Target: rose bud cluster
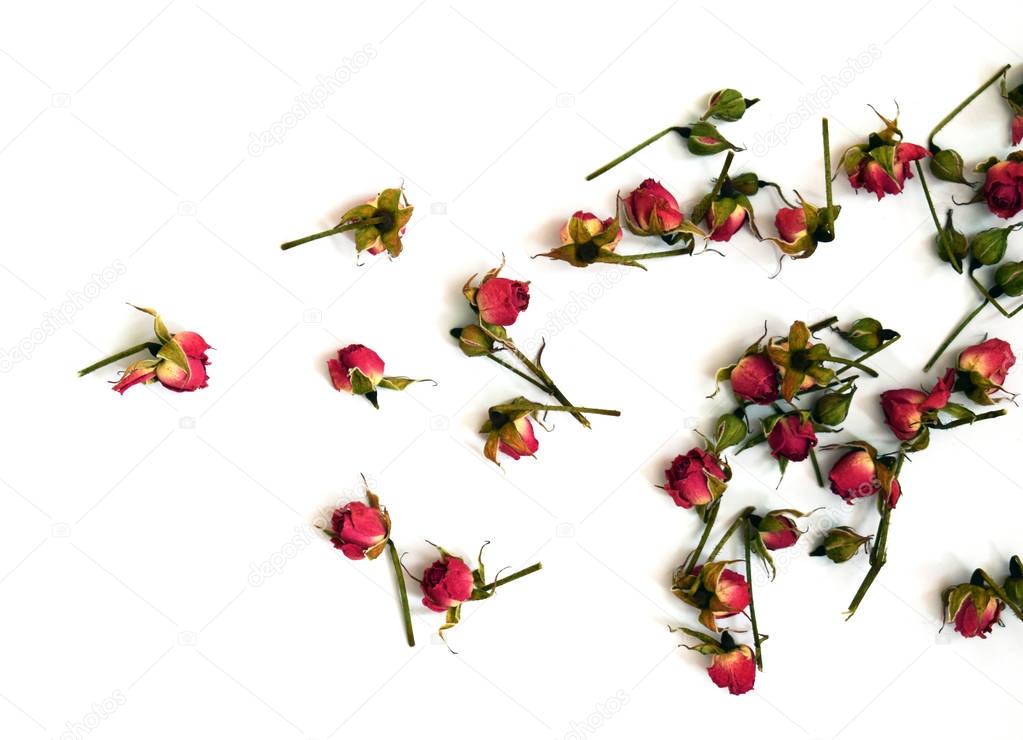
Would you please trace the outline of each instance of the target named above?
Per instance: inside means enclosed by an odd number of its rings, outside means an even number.
[[[718,632],[717,620],[733,616],[746,609],[750,602],[751,594],[750,586],[742,575],[728,568],[729,561],[717,561],[694,567],[686,573],[681,567],[674,573],[672,592],[685,603],[699,610],[699,622],[712,631]]]
[[[907,449],[921,450],[927,447],[929,440],[929,426],[938,423],[938,414],[948,406],[956,381],[956,372],[950,369],[937,382],[929,392],[913,389],[901,389],[884,391],[880,398],[886,424],[898,439],[907,443]]]
[[[982,571],[975,571],[970,582],[950,587],[944,591],[942,596],[946,623],[954,624],[954,630],[966,638],[975,637],[986,638],[991,632],[995,624],[1001,624],[1000,616],[1005,604],[987,584]]]
[[[983,405],[990,405],[994,403],[993,396],[999,391],[1004,391],[1003,385],[1010,369],[1014,366],[1016,358],[1009,344],[1002,339],[992,338],[963,350],[957,360],[958,379],[957,388],[962,389],[973,402]]]
[[[135,308],[154,317],[155,340],[142,343],[126,349],[79,371],[80,377],[116,361],[147,350],[153,358],[132,362],[123,372],[120,379],[113,385],[113,390],[123,395],[126,390],[136,385],[158,382],[167,389],[177,392],[189,392],[207,387],[208,382],[207,367],[210,363],[207,352],[211,347],[202,336],[195,332],[185,331],[171,334],[160,315],[152,308]]]
[[[731,695],[743,695],[754,688],[757,667],[755,655],[752,649],[745,645],[737,644],[732,636],[727,630],[722,632],[719,640],[707,634],[685,628],[672,628],[671,631],[681,631],[698,640],[696,645],[685,645],[689,649],[712,658],[707,674],[718,687],[727,689]]]
[[[357,254],[367,252],[374,255],[387,251],[391,258],[397,257],[403,249],[401,238],[414,211],[401,188],[393,188],[384,190],[364,204],[349,209],[342,217],[338,225],[330,229],[296,240],[282,244],[281,249],[286,250],[318,239],[348,231],[354,231]]]
[[[487,583],[482,556],[487,543],[483,544],[477,557],[478,567],[473,570],[464,559],[450,553],[443,548],[437,547],[440,557],[425,569],[421,579],[414,579],[419,582],[423,596],[422,603],[432,611],[445,613],[445,622],[437,631],[443,640],[446,631],[459,623],[462,605],[466,602],[483,600],[492,597],[499,586],[506,584],[542,569],[542,563],[536,563],[509,575]]]
[[[391,528],[390,518],[385,509],[381,507],[378,497],[371,492],[367,492],[368,505],[357,501],[350,502],[334,510],[331,519],[331,529],[325,531],[334,546],[350,560],[376,559],[386,547]]]
[[[1023,150],[1011,153],[1005,161],[989,160],[977,167],[978,171],[985,173],[985,179],[978,198],[983,200],[994,215],[1007,219],[1014,217],[1023,209]]]
[[[663,488],[677,505],[683,508],[704,507],[719,499],[724,492],[731,475],[730,467],[711,451],[699,448],[694,448],[683,455],[678,455],[665,472],[666,482]]]
[[[881,493],[886,507],[895,508],[901,495],[901,486],[897,478],[893,462],[887,458],[880,458],[875,448],[865,442],[855,441],[840,446],[850,449],[833,464],[828,477],[831,491],[851,505],[858,499]]]
[[[867,551],[871,537],[858,534],[853,528],[845,526],[841,526],[828,530],[822,543],[809,554],[813,556],[825,556],[835,563],[843,563],[854,557],[861,548]]]
[[[928,150],[918,145],[902,141],[902,134],[897,125],[897,119],[890,120],[878,114],[886,128],[870,135],[865,143],[850,148],[843,156],[843,165],[851,185],[856,190],[865,188],[876,196],[878,200],[889,194],[898,194],[902,192],[905,181],[912,178],[910,163],[930,156]]]
[[[375,408],[379,408],[377,393],[378,388],[402,391],[415,382],[434,382],[414,379],[401,376],[384,376],[384,362],[376,352],[361,344],[352,344],[338,350],[336,357],[327,361],[327,368],[332,384],[337,391],[365,397]]]

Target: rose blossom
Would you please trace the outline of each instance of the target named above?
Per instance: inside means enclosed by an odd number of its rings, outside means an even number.
[[[1023,163],[1010,160],[999,162],[988,169],[982,193],[990,211],[994,214],[1004,219],[1012,218],[1023,209]]]
[[[878,201],[887,194],[898,194],[902,192],[905,180],[912,178],[910,162],[929,156],[928,150],[918,145],[902,142],[894,144],[892,172],[886,171],[884,167],[867,152],[863,156],[852,170],[848,172],[850,184],[855,189],[865,188],[876,195]]]
[[[713,655],[708,672],[711,679],[717,686],[728,689],[729,693],[733,695],[741,695],[753,689],[756,675],[756,665],[753,651],[747,645],[736,645],[727,632],[722,637],[722,644],[723,652]]]
[[[337,358],[328,360],[327,365],[332,382],[336,390],[352,393],[353,389],[351,378],[352,371],[357,370],[368,379],[371,384],[375,387],[384,376],[384,363],[377,353],[361,344],[351,344],[338,351]]]
[[[667,480],[664,489],[679,506],[686,509],[711,503],[720,495],[727,477],[718,460],[711,452],[698,448],[694,448],[685,454],[677,456],[672,462],[671,467],[664,472]]]
[[[333,511],[330,538],[335,547],[351,560],[358,560],[368,557],[372,560],[381,552],[389,534],[389,521],[386,514],[379,509],[357,501],[353,501]]]
[[[923,427],[924,415],[941,410],[948,404],[956,378],[955,370],[950,369],[938,381],[929,394],[915,389],[902,389],[885,391],[881,396],[881,403],[886,423],[897,438],[904,441],[912,439],[918,435]]]
[[[481,319],[488,324],[500,326],[509,326],[514,324],[519,314],[529,306],[529,283],[498,277],[491,277],[484,280],[478,289],[475,298]]]
[[[658,182],[652,179],[646,179],[624,199],[626,221],[632,231],[640,236],[653,235],[661,235],[676,229],[682,224],[684,217],[674,196]]]
[[[777,459],[783,458],[795,462],[805,460],[818,442],[815,432],[813,423],[799,413],[785,415],[776,421],[767,436],[767,440],[771,449],[771,455]]]
[[[831,469],[829,476],[832,492],[840,496],[850,505],[857,499],[870,496],[882,490],[882,486],[878,472],[878,468],[884,468],[884,473],[889,473],[887,467],[877,461],[872,453],[862,449],[852,449],[840,458]],[[901,487],[897,479],[892,481],[889,498],[889,505],[894,508],[901,495]]]
[[[779,209],[775,218],[775,226],[782,241],[789,243],[794,243],[807,235],[805,210],[801,207]]]
[[[779,399],[779,375],[777,369],[765,353],[754,353],[742,357],[731,370],[730,381],[734,395],[741,401],[746,401],[758,404],[769,404]]]
[[[206,351],[212,347],[196,332],[179,332],[171,337],[171,341],[177,344],[184,353],[187,363],[187,368],[167,358],[158,358],[154,360],[143,360],[132,364],[126,369],[119,380],[112,389],[122,394],[129,388],[137,384],[158,381],[165,387],[176,392],[188,392],[207,387],[208,374],[205,367],[210,364]]]
[[[473,588],[473,577],[469,566],[460,558],[444,553],[441,558],[426,569],[421,582],[421,586],[424,597],[422,603],[432,611],[443,612],[462,603],[470,598]]]
[[[970,373],[971,377],[986,381],[993,387],[1002,385],[1007,377],[1008,372],[1015,363],[1016,359],[1009,344],[1001,339],[993,338],[979,344],[968,347],[960,353],[958,360],[958,369],[963,372]]]

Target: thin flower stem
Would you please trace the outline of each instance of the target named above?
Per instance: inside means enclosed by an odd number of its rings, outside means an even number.
[[[878,373],[872,369],[864,365],[860,361],[830,356],[825,358],[826,361],[855,368],[873,377],[878,377]]]
[[[730,150],[727,154],[721,170],[715,182],[708,199],[712,203],[717,198],[725,182],[728,178],[728,171],[734,158],[734,152]]]
[[[1006,65],[1001,68],[991,77],[966,98],[938,123],[930,133],[928,137],[928,142],[929,150],[933,153],[935,149],[933,142],[934,137],[966,107],[987,88],[999,79],[1012,65]]]
[[[886,551],[887,538],[892,508],[887,503],[883,504],[884,510],[876,532],[874,544],[870,554],[871,567],[866,575],[848,607],[846,620],[851,619],[885,563],[887,558]]]
[[[866,360],[886,349],[896,342],[901,339],[901,335],[896,333],[896,336],[873,349],[865,352],[856,358],[856,362],[861,363]],[[843,373],[848,372],[849,368],[846,369],[839,372],[835,377],[841,380]],[[853,380],[853,377],[846,380],[849,381]]]
[[[537,404],[537,410],[552,411],[557,411],[575,413],[589,413],[599,415],[612,416],[617,417],[621,415],[621,411],[588,407],[579,407],[571,405],[558,406],[556,405],[541,405]]]
[[[592,180],[611,169],[677,128],[678,127],[668,127],[645,140],[611,161],[586,176],[586,181]]]
[[[930,425],[933,429],[945,430],[952,429],[961,426],[973,424],[975,422],[1000,417],[1008,412],[1004,409],[999,409],[977,415],[944,423],[935,423]]]
[[[719,498],[709,505],[706,513],[705,524],[701,537],[696,548],[687,558],[683,566],[683,573],[688,574],[697,563],[708,540],[712,529],[715,523],[720,505],[721,498]]]
[[[826,231],[829,237],[833,240],[835,235],[831,167],[831,155],[828,119],[822,117],[822,133],[824,164],[824,173],[826,196]]]
[[[838,316],[832,316],[812,324],[808,327],[808,331],[812,334],[829,327],[838,322]]]
[[[305,237],[282,244],[281,249],[286,250],[318,239],[348,231],[359,227],[379,224],[386,220],[382,217],[371,217],[373,218],[362,219],[345,223],[332,228]]]
[[[930,213],[936,230],[939,243],[946,260],[951,264],[953,268],[957,273],[961,274],[964,269],[960,260],[952,251],[947,232],[942,227],[934,205],[932,199],[924,172],[919,160],[915,162],[916,168]]]
[[[1007,595],[1002,587],[988,574],[980,568],[979,572],[986,585],[993,591],[998,598],[1007,605],[1017,618],[1023,621],[1023,612]]]
[[[729,527],[715,546],[708,557],[706,562],[713,562],[728,540],[738,528],[754,510],[754,507],[745,507],[739,514],[734,521]]]
[[[636,260],[641,259],[653,259],[681,255],[692,254],[694,248],[690,247],[644,253],[632,255],[625,255],[630,259]]]
[[[545,392],[550,393],[551,389],[542,383],[492,354],[485,355],[485,357],[498,364],[506,368],[522,378]]]
[[[1006,318],[1011,318],[1019,309],[1018,307],[1011,312],[1006,310],[992,293],[981,284],[976,278],[972,270],[969,274],[970,279],[981,294]]]
[[[414,632],[413,630],[406,584],[402,570],[396,546],[392,540],[388,539],[388,546],[390,553],[392,565],[397,583],[407,643],[411,647],[415,646]]]
[[[542,563],[538,562],[507,576],[497,580],[483,587],[484,590],[493,590],[501,586],[538,571],[542,569]]]
[[[753,633],[755,653],[755,658],[758,670],[763,671],[763,666],[761,643],[761,638],[758,628],[756,617],[751,560],[751,541],[752,535],[751,524],[748,518],[744,517],[744,554],[746,578],[750,596],[749,609],[749,616]]]
[[[81,377],[112,363],[130,356],[147,349],[151,343],[145,342],[131,347],[101,360],[89,366],[78,371],[78,376]]]
[[[986,298],[980,305],[969,314],[955,327],[951,333],[938,348],[931,357],[923,368],[924,372],[929,372],[934,365],[951,344],[974,318],[988,305],[989,301]]]
[[[819,487],[824,487],[824,481],[818,459],[816,455],[815,450],[811,449],[809,454],[817,482]]]
[[[785,196],[780,186],[776,183],[769,181],[758,181],[758,187],[770,187],[774,188],[778,196],[785,204],[787,206],[791,208],[797,207],[789,201]]]

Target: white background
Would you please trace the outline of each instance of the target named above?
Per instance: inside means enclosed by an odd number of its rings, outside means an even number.
[[[346,737],[366,736],[625,737],[708,733],[779,738],[859,738],[870,732],[1018,737],[1023,627],[1012,616],[984,642],[939,631],[939,592],[980,565],[1001,577],[1008,554],[1023,549],[1018,461],[1023,415],[942,434],[903,471],[905,495],[893,519],[888,566],[852,622],[841,616],[864,571],[865,558],[840,567],[805,556],[817,533],[781,557],[777,581],[757,580],[757,611],[769,640],[755,692],[737,699],[709,683],[703,657],[679,649],[666,625],[696,623],[668,589],[670,572],[695,541],[698,522],[655,488],[670,457],[691,447],[728,399],[706,400],[714,375],[769,324],[776,333],[798,318],[877,316],[905,337],[875,362],[883,377],[863,384],[845,433],[891,447],[875,400],[882,389],[932,383],[922,362],[975,299],[969,285],[933,257],[932,228],[917,181],[880,203],[838,181],[839,240],[774,278],[773,250],[743,234],[714,254],[651,263],[649,273],[528,259],[557,244],[557,226],[577,207],[610,214],[616,193],[654,175],[692,206],[722,163],[690,156],[669,137],[591,184],[584,174],[655,130],[699,115],[707,92],[728,85],[764,100],[723,133],[750,148],[734,162],[822,203],[819,114],[830,115],[835,156],[878,126],[868,102],[890,114],[898,98],[907,139],[923,144],[933,123],[999,66],[1022,58],[1018,3],[864,3],[838,11],[814,4],[518,3],[497,8],[465,2],[293,3],[272,9],[239,2],[7,5],[0,23],[0,177],[4,370],[0,539],[0,735],[13,738]],[[498,468],[483,460],[476,430],[489,406],[530,389],[488,362],[461,357],[446,331],[471,319],[458,290],[468,275],[493,267],[505,253],[508,274],[532,281],[532,304],[512,331],[520,342],[546,335],[548,368],[575,402],[624,410],[586,432],[566,416],[540,437],[539,457]],[[394,517],[394,536],[417,571],[432,557],[424,538],[471,556],[487,538],[490,569],[542,560],[545,570],[464,611],[465,622],[449,635],[456,656],[432,638],[440,617],[414,605],[418,647],[405,647],[387,561],[349,563],[308,527],[336,502],[362,496],[357,474],[367,473]],[[74,370],[151,334],[149,320],[124,302],[159,307],[173,330],[199,330],[215,347],[209,389],[179,396],[155,386],[111,393],[118,365],[79,380]],[[761,448],[738,457],[721,519],[745,506],[819,508],[814,529],[840,521],[872,532],[876,515],[868,503],[849,508],[814,484],[807,466],[793,466],[779,489],[775,467]],[[359,267],[347,236],[280,253],[278,243],[330,226],[347,207],[402,181],[416,210],[400,260],[367,257]],[[372,345],[393,372],[440,382],[381,394],[381,409],[331,390],[323,361],[350,341]],[[943,136],[972,160],[1008,151],[1008,113],[992,90]],[[1023,349],[1023,328],[988,311],[963,338],[993,333]],[[286,114],[344,64],[343,84],[300,121]],[[980,205],[956,211],[968,232],[997,222]],[[766,231],[777,202],[766,193],[755,199]],[[941,209],[966,189],[934,184]],[[49,324],[70,293],[80,295],[56,330]],[[252,138],[270,129],[279,139],[260,149]],[[628,235],[620,248],[639,252],[649,244]]]

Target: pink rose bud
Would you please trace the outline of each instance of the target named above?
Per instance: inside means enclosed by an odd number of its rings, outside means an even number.
[[[845,165],[850,184],[855,189],[865,188],[874,194],[879,200],[887,194],[898,194],[902,192],[905,180],[912,178],[911,162],[929,156],[929,152],[921,146],[904,142],[899,142],[894,144],[882,143],[869,150],[855,146],[846,156]],[[887,162],[889,155],[891,164],[887,166],[881,162]]]
[[[693,568],[689,573],[675,572],[672,592],[682,601],[700,610],[700,622],[710,630],[719,631],[715,620],[732,616],[747,608],[750,602],[750,588],[744,577],[736,572],[727,568],[728,562],[718,561]]]
[[[361,344],[351,344],[338,351],[336,359],[328,360],[327,365],[331,380],[336,390],[352,394],[365,395],[375,394],[375,389],[384,376],[384,362],[377,353]]]
[[[719,687],[728,689],[729,693],[733,695],[741,695],[753,689],[757,670],[753,651],[747,645],[737,645],[726,630],[722,635],[721,642],[721,652],[712,655],[708,674],[713,682]]]
[[[529,283],[494,276],[484,279],[476,293],[475,300],[481,318],[485,323],[498,326],[509,326],[515,323],[519,314],[529,306]]]
[[[805,460],[818,442],[813,424],[804,413],[793,413],[780,416],[773,422],[767,435],[767,440],[771,449],[771,455],[777,459],[783,459],[795,462]]]
[[[351,502],[335,510],[332,516],[332,531],[328,533],[334,546],[351,560],[359,560],[365,558],[374,559],[384,550],[390,531],[390,519],[386,512],[380,509],[375,497],[370,497],[371,506],[357,501]]]
[[[613,250],[622,237],[622,231],[614,217],[602,220],[592,213],[583,211],[576,211],[572,216],[561,228],[560,235],[562,245],[589,243],[595,238],[611,230],[609,241],[601,245],[607,249]],[[589,238],[581,238],[585,236]]]
[[[802,207],[780,208],[775,216],[775,226],[780,238],[787,243],[794,243],[808,235],[805,212]]]
[[[463,602],[469,600],[473,589],[473,575],[468,565],[458,557],[443,552],[442,557],[425,570],[421,583],[423,595],[422,603],[432,611],[441,612],[459,605]]]
[[[945,621],[954,624],[955,631],[966,637],[980,637],[984,639],[992,630],[994,624],[998,623],[1004,604],[985,584],[980,572],[975,572],[971,582],[948,588],[943,595],[945,606]]]
[[[972,400],[980,404],[989,405],[993,403],[991,396],[1002,388],[1008,373],[1015,363],[1016,359],[1009,344],[1002,339],[993,338],[967,348],[960,353],[957,364],[958,370],[966,376],[965,380],[966,386],[965,391]]]
[[[905,441],[911,440],[926,432],[926,422],[937,420],[936,413],[948,404],[956,379],[956,371],[949,369],[928,394],[915,389],[902,389],[886,391],[881,394],[881,403],[886,423],[898,439]],[[926,446],[926,438],[921,438],[922,443]]]
[[[165,387],[176,392],[188,392],[207,387],[207,375],[204,363],[200,358],[187,357],[187,369],[168,360],[161,361],[156,367],[156,379]]]
[[[678,228],[684,222],[684,217],[674,196],[658,182],[652,179],[646,179],[624,199],[626,222],[632,232],[641,236],[661,236]]]
[[[802,533],[798,528],[795,522],[789,515],[795,512],[787,510],[769,512],[761,518],[754,515],[750,515],[750,521],[756,528],[765,547],[769,550],[779,550],[794,546]]]
[[[507,422],[499,431],[500,439],[499,451],[515,460],[523,456],[533,456],[538,449],[539,445],[530,419],[525,416],[515,420]]]
[[[770,404],[779,399],[779,373],[777,368],[766,354],[762,353],[745,354],[732,368],[729,376],[733,392],[738,400],[758,404]]]
[[[704,506],[719,498],[726,488],[726,483],[730,476],[716,456],[706,450],[695,448],[685,454],[677,456],[673,461],[670,468],[665,471],[666,481],[664,488],[678,506],[688,509],[694,506]]]
[[[840,496],[850,505],[857,499],[867,497],[883,491],[887,496],[889,505],[894,509],[901,494],[901,487],[897,479],[893,479],[891,468],[878,460],[873,449],[861,443],[854,443],[854,448],[841,457],[833,466],[829,475],[830,486],[833,493]]]
[[[982,191],[982,195],[992,213],[1004,219],[1012,218],[1023,209],[1023,162],[1009,160],[996,163],[987,169],[986,176]]]
[[[749,215],[746,209],[742,206],[727,198],[725,201],[719,200],[714,201],[708,210],[706,217],[707,226],[710,230],[709,239],[713,241],[727,242],[736,234],[747,221]],[[732,205],[731,210],[726,215],[721,211],[728,206],[722,204],[727,203]]]

